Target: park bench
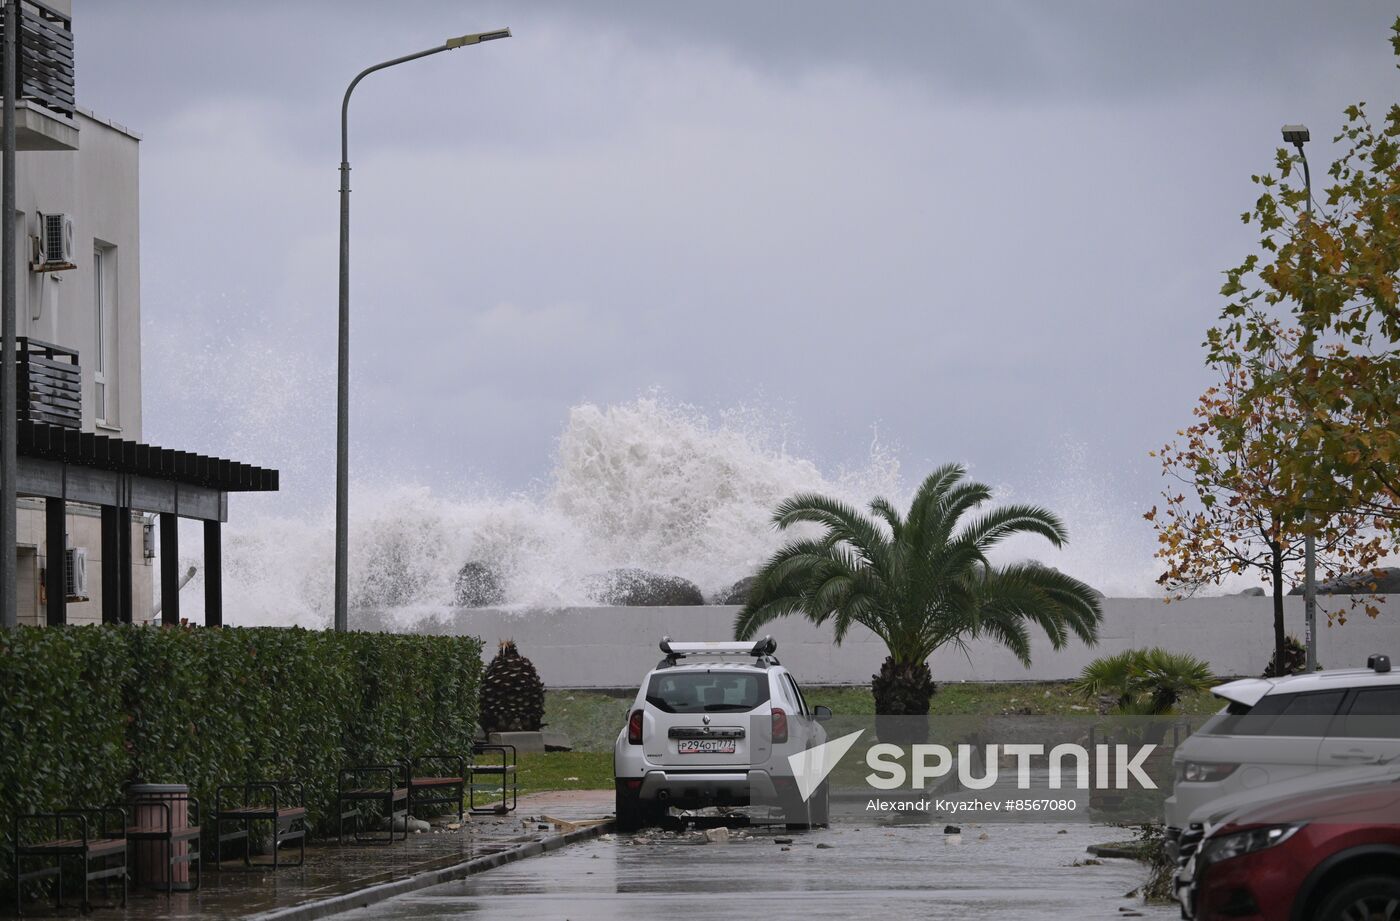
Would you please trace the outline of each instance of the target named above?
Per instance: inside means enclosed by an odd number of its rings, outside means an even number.
[[[197,890],[202,880],[200,836],[200,802],[186,792],[167,791],[156,794],[132,791],[129,787],[125,807],[130,820],[126,830],[126,838],[136,846],[133,863],[140,876],[147,861],[161,861],[161,872],[152,875],[164,883],[167,896],[173,894],[179,864],[189,864],[193,879],[191,889]],[[178,790],[187,790],[181,785]]]
[[[216,869],[223,870],[223,847],[226,842],[243,840],[243,870],[270,865],[274,870],[282,866],[300,867],[304,862],[307,825],[304,786],[295,780],[253,782],[220,786],[216,791],[215,821],[216,825]],[[258,822],[268,822],[271,832],[271,862],[255,862],[251,860],[252,834]],[[299,842],[299,857],[296,863],[282,864],[279,859],[280,846],[293,841]],[[233,826],[234,831],[224,832],[225,826]]]
[[[502,814],[515,810],[518,800],[517,765],[517,751],[515,745],[476,743],[473,748],[473,757],[468,769],[468,785],[469,811],[473,814]],[[476,801],[478,797],[494,800],[499,796],[499,801],[477,805]],[[482,762],[483,756],[491,759]],[[495,760],[494,755],[499,755],[499,761]]]
[[[127,848],[125,811],[119,807],[98,807],[19,815],[14,824],[15,838],[14,864],[16,888],[16,915],[21,912],[25,882],[45,878],[55,878],[54,897],[56,908],[62,908],[63,862],[75,858],[81,862],[83,869],[82,911],[90,911],[89,886],[94,881],[101,880],[106,891],[110,879],[120,878],[122,882],[122,907],[127,905]],[[44,864],[24,872],[25,861]]]
[[[339,771],[337,787],[338,841],[344,844],[344,826],[347,819],[353,819],[353,835],[356,843],[392,843],[394,839],[394,820],[400,815],[406,815],[409,807],[409,786],[397,783],[398,776],[408,776],[402,765],[362,765],[343,768]],[[387,821],[388,831],[387,836],[361,836],[361,824],[364,804],[379,805]],[[407,838],[408,829],[405,821],[402,837]]]
[[[415,809],[422,806],[453,806],[460,822],[464,816],[464,801],[466,797],[467,771],[466,759],[461,755],[441,754],[428,754],[403,762],[408,814],[413,814]]]

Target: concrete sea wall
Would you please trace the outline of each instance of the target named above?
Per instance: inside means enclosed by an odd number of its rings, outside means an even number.
[[[1269,598],[1233,596],[1164,603],[1156,598],[1105,598],[1105,620],[1099,644],[1091,649],[1076,641],[1056,652],[1041,634],[1036,633],[1031,668],[1024,668],[1007,650],[987,641],[971,642],[965,650],[945,647],[933,656],[930,664],[936,681],[1010,681],[1071,679],[1094,657],[1135,647],[1158,646],[1204,657],[1219,675],[1258,675],[1264,670],[1271,652],[1272,610]],[[535,664],[547,686],[558,688],[634,688],[642,675],[661,658],[657,644],[664,634],[679,640],[723,640],[731,638],[736,606],[691,607],[594,607],[545,610],[464,609],[446,614],[446,630],[481,636],[488,659],[499,639],[512,638]],[[797,617],[772,622],[765,631],[778,641],[777,657],[806,684],[866,684],[885,656],[883,644],[865,628],[855,628],[839,648],[833,644],[830,626],[816,627]],[[1347,622],[1319,629],[1319,659],[1325,668],[1362,666],[1370,653],[1387,653],[1400,665],[1400,596],[1391,596],[1375,620],[1358,610],[1348,614]],[[1303,622],[1302,598],[1286,598],[1287,630],[1301,637]],[[1320,597],[1320,609],[1346,611],[1346,597]]]

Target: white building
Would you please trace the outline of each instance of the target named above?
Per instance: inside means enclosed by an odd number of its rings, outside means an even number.
[[[218,525],[227,516],[227,491],[276,488],[276,472],[143,444],[142,431],[139,182],[139,134],[78,105],[75,95],[71,0],[24,0],[16,126],[17,329],[19,340],[18,622],[31,624],[146,620],[151,615],[154,572],[160,569],[164,596],[177,595],[177,517],[204,519],[216,622],[219,615]],[[149,530],[160,520],[163,559],[156,565]],[[53,603],[54,589],[61,587],[62,603]]]

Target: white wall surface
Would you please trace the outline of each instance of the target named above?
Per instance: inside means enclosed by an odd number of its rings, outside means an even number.
[[[110,293],[109,306],[115,313],[107,333],[115,338],[115,366],[108,369],[109,393],[117,400],[104,433],[139,442],[142,433],[141,378],[139,208],[139,139],[128,131],[81,111],[75,119],[79,127],[78,151],[19,151],[16,175],[18,298],[17,321],[18,333],[78,351],[83,372],[83,431],[95,431],[93,370],[97,337],[94,260],[95,242],[111,247],[116,289]],[[49,273],[30,272],[30,236],[39,232],[38,213],[67,213],[74,221],[74,270]]]
[[[1036,640],[1030,669],[1022,667],[1008,651],[987,642],[971,643],[966,653],[948,647],[935,654],[930,663],[935,681],[1012,681],[1069,679],[1094,657],[1136,647],[1159,646],[1204,657],[1219,675],[1256,675],[1262,673],[1272,652],[1272,611],[1270,598],[1232,596],[1165,603],[1152,598],[1104,599],[1105,622],[1098,647],[1088,648],[1076,641],[1056,652],[1041,635]],[[448,631],[481,636],[489,660],[499,639],[512,638],[535,664],[547,686],[558,688],[632,688],[661,657],[657,644],[664,634],[679,640],[722,640],[731,638],[736,606],[653,608],[600,607],[526,611],[483,609],[449,613]],[[771,623],[765,631],[778,641],[777,657],[806,684],[866,684],[885,656],[882,643],[862,627],[855,629],[840,648],[832,644],[830,627],[819,628],[795,617]],[[1355,612],[1344,624],[1319,629],[1319,658],[1324,667],[1363,666],[1369,653],[1385,652],[1400,664],[1400,599],[1392,597],[1377,620]],[[1289,597],[1286,609],[1288,631],[1302,637],[1303,599]],[[1334,610],[1344,610],[1347,598],[1330,596],[1319,601]]]

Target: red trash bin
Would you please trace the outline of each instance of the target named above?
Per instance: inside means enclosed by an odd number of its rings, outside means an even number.
[[[127,789],[132,815],[128,818],[132,827],[142,829],[165,829],[167,807],[169,811],[171,828],[175,830],[187,829],[189,820],[189,787],[183,784],[142,784],[130,784]],[[173,871],[170,881],[175,889],[190,889],[190,864],[183,861],[171,866],[168,861],[165,841],[134,839],[133,845],[135,880],[138,884],[148,884],[166,888],[167,875]],[[198,846],[198,841],[182,840],[173,843],[173,855],[177,857],[186,855],[190,846]]]

